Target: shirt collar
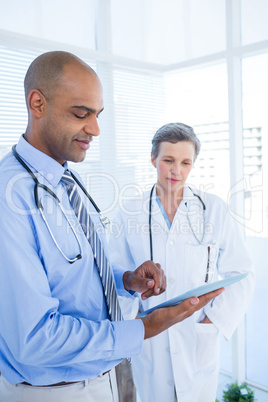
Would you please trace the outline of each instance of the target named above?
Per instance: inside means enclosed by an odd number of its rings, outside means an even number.
[[[180,208],[183,204],[183,208],[185,207],[186,209],[187,202],[188,202],[194,199],[194,194],[192,190],[188,185],[184,185],[183,188],[183,196],[182,203],[181,201]],[[156,198],[156,185],[153,191],[152,198],[153,206],[154,206],[156,202],[156,206],[157,205]]]
[[[65,170],[68,169],[68,164],[66,161],[63,166],[61,165],[55,160],[42,152],[28,143],[22,135],[16,147],[16,150],[21,158],[32,168],[47,180],[54,187],[58,185]]]

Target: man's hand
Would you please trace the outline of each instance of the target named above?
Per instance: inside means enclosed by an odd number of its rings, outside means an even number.
[[[166,288],[166,277],[160,265],[161,264],[156,264],[151,260],[145,262],[141,265],[134,271],[126,271],[123,275],[123,283],[126,290],[130,290],[142,293],[141,298],[144,300],[153,295],[158,295],[164,292]]]
[[[224,290],[224,287],[219,289],[199,297],[200,298],[194,297],[185,300],[181,303],[175,306],[156,309],[145,317],[140,318],[143,322],[145,328],[145,332],[144,339],[152,337],[162,332],[170,327],[175,324],[182,321],[192,315],[196,311],[201,309]]]
[[[206,315],[205,318],[201,321],[199,322],[202,323],[211,324],[212,322]]]

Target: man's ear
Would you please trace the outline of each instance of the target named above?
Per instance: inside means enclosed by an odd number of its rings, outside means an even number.
[[[152,153],[151,154],[151,161],[152,165],[156,168],[156,165],[155,160]]]
[[[29,109],[31,112],[35,117],[39,118],[43,117],[45,111],[46,101],[45,97],[43,95],[39,90],[35,89],[34,89],[30,91],[28,98],[28,105]]]

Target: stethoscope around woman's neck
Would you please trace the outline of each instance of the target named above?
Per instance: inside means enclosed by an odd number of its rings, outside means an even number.
[[[194,231],[191,224],[188,212],[188,206],[186,202],[186,204],[187,210],[186,215],[189,225],[192,234],[200,246],[203,243],[205,231],[205,214],[206,208],[205,204],[199,195],[193,192],[193,190],[188,186],[194,196],[197,197],[200,202],[202,206],[203,211],[204,223],[202,236],[201,240],[199,239],[198,238],[194,232]],[[149,223],[149,230],[150,250],[150,259],[153,260],[153,249],[152,228],[152,202],[153,194],[156,184],[154,184],[150,192],[149,201],[149,219],[148,217]]]

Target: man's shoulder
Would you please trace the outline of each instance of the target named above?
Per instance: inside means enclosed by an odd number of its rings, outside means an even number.
[[[6,200],[8,194],[15,196],[16,193],[20,193],[25,195],[25,190],[28,186],[30,176],[20,164],[16,160],[11,151],[0,160],[0,190],[1,188],[0,195],[1,199]]]
[[[0,161],[0,182],[2,183],[13,176],[22,171],[21,167],[15,159],[12,153],[10,152],[4,156]]]

